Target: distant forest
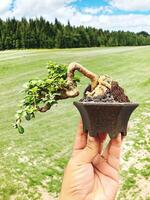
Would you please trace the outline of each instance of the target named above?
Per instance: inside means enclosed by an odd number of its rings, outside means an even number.
[[[105,31],[101,29],[90,27],[78,26],[80,27],[71,26],[69,21],[67,25],[63,25],[56,18],[54,23],[47,22],[43,17],[39,17],[41,18],[27,20],[25,17],[20,20],[16,20],[15,18],[4,20],[0,19],[0,50],[11,49],[39,48],[68,48],[89,47],[112,46],[129,46],[146,45],[150,45],[150,36],[147,32],[143,31],[138,33],[119,31]]]

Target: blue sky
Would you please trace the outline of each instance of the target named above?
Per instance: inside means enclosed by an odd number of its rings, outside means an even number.
[[[12,0],[10,4],[9,3],[9,7],[8,10],[13,11],[14,7],[15,9],[15,4],[16,0]]]
[[[87,26],[91,26],[99,28],[102,28],[106,30],[121,30],[138,32],[143,30],[150,33],[150,0],[0,0],[0,18],[5,19],[9,17],[14,17],[20,19],[21,17],[32,18],[43,16],[46,20],[53,21],[57,17],[62,23],[66,24],[69,19],[71,24],[77,26],[82,25]]]
[[[73,4],[79,8],[89,7],[93,7],[104,6],[108,5],[107,1],[101,0],[78,0],[80,1],[75,1]]]
[[[106,7],[104,6],[109,6],[112,11],[111,15],[112,14],[116,15],[119,14],[143,14],[147,15],[150,14],[150,6],[147,10],[146,6],[145,9],[141,10],[139,9],[141,8],[135,8],[132,10],[125,10],[122,8],[123,9],[116,8],[111,5],[110,4],[111,1],[107,0],[78,0],[80,1],[76,1],[72,3],[76,8],[81,9],[86,8],[84,7],[96,8],[101,6]],[[135,2],[137,1],[137,5],[138,3],[139,2],[136,0],[131,0],[129,1],[133,1]],[[149,3],[150,5],[150,0]],[[111,13],[106,13],[109,14]],[[121,1],[123,0],[119,0]],[[140,2],[142,2],[141,0]]]

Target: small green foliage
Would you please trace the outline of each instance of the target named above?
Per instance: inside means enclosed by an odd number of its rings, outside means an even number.
[[[20,125],[18,125],[17,128],[18,128],[18,132],[21,134],[25,133],[24,132],[24,128]]]
[[[35,117],[35,112],[39,111],[39,108],[45,105],[46,105],[50,108],[52,105],[57,104],[58,99],[61,94],[61,91],[63,91],[63,89],[67,87],[67,66],[63,64],[57,64],[53,62],[49,61],[47,65],[48,73],[47,77],[44,79],[35,79],[31,80],[23,85],[24,89],[23,91],[24,93],[24,97],[19,106],[20,108],[17,112],[15,116],[16,120],[14,126],[14,127],[18,129],[19,133],[23,134],[24,130],[21,124],[23,118],[24,118],[28,121]],[[78,78],[74,77],[74,82],[75,84],[80,81],[79,80]]]

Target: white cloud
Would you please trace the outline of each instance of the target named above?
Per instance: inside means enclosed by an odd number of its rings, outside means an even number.
[[[73,21],[73,24],[81,24],[90,20],[92,16],[88,14],[83,14],[69,4],[76,0],[41,0],[16,0],[13,11],[8,11],[4,13],[0,13],[0,17],[4,19],[5,19],[8,17],[13,17],[13,16],[19,19],[24,16],[27,18],[33,18],[42,16],[46,19],[50,21],[52,21],[57,17],[61,22],[66,23],[67,23],[68,20]]]
[[[0,0],[0,13],[3,13],[7,11],[11,2],[11,0]]]
[[[111,6],[121,10],[132,11],[150,11],[150,0],[110,0],[108,1]]]
[[[0,18],[6,19],[7,17],[11,17],[15,16],[18,20],[19,19],[24,16],[28,18],[33,18],[42,16],[46,19],[50,21],[52,21],[57,17],[62,23],[66,24],[69,19],[71,23],[71,24],[76,26],[81,25],[90,26],[100,28],[102,28],[106,30],[121,30],[138,32],[144,30],[150,33],[150,15],[138,15],[134,14],[126,15],[109,15],[102,13],[98,14],[100,15],[94,15],[98,12],[102,10],[102,7],[97,8],[98,10],[87,8],[83,11],[83,10],[79,11],[74,7],[68,4],[74,0],[39,0],[16,0],[13,11],[9,11],[6,9],[9,5],[10,2],[7,0],[3,0],[5,2],[5,6],[3,6],[3,12],[4,13],[0,12]],[[0,3],[0,10],[2,10],[2,6]],[[119,1],[121,2],[125,0],[118,0]],[[117,0],[111,0],[112,1],[116,1],[117,3]],[[136,0],[131,0],[134,1]]]
[[[70,18],[70,21],[75,25],[79,25],[81,24],[86,26],[90,26],[98,28],[101,28],[105,30],[120,30],[137,32],[144,31],[142,30],[149,32],[150,34],[150,15],[138,15],[134,14],[126,15],[105,15],[95,16],[89,15],[77,14],[76,13],[75,18]]]
[[[101,26],[105,29],[112,30],[120,30],[138,32],[144,30],[149,32],[150,34],[150,15],[141,15],[131,14],[129,15],[113,15],[109,16],[103,15],[98,17],[98,20],[97,25]]]
[[[89,14],[93,14],[91,15],[95,14],[104,13],[102,14],[108,13],[106,14],[111,13],[112,13],[112,11],[110,7],[108,6],[99,6],[101,7],[97,7],[93,8],[91,7],[87,7],[81,10],[84,11],[82,12]]]
[[[87,20],[83,22],[82,19],[82,15],[78,16],[78,21],[72,21],[75,25],[79,25],[81,24],[86,26],[90,26],[104,29],[105,30],[116,30],[131,31],[135,32],[146,31],[150,33],[150,15],[141,15],[131,14],[129,15],[109,15],[91,16],[91,18],[90,18],[85,15],[84,14],[84,19],[87,18]]]
[[[15,4],[15,8],[13,14],[14,16],[23,17],[21,16],[34,17],[45,16],[49,16],[49,18],[53,18],[54,14],[56,18],[57,15],[57,11],[59,13],[62,8],[62,12],[66,11],[65,9],[66,7],[69,8],[69,3],[73,2],[73,0],[38,0],[16,0]],[[69,11],[68,9],[67,11]]]

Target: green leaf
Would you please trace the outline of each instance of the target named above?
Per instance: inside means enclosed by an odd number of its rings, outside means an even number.
[[[31,118],[31,115],[27,113],[25,116],[25,117],[28,122]]]
[[[50,61],[47,66],[48,72],[47,77],[43,79],[37,79],[29,80],[29,82],[24,84],[24,88],[26,88],[22,91],[24,92],[24,97],[22,101],[20,102],[19,109],[15,117],[16,117],[16,122],[18,130],[21,134],[25,131],[24,130],[22,126],[20,125],[24,116],[27,121],[35,117],[35,112],[39,111],[38,110],[38,107],[40,107],[48,103],[50,107],[55,104],[57,103],[58,96],[61,94],[62,89],[63,89],[68,86],[67,85],[67,66],[62,64],[57,64],[51,61]],[[74,81],[75,85],[78,81],[78,78],[74,78]]]
[[[24,128],[20,125],[18,125],[17,128],[18,128],[18,132],[21,134],[25,133],[24,132]]]

